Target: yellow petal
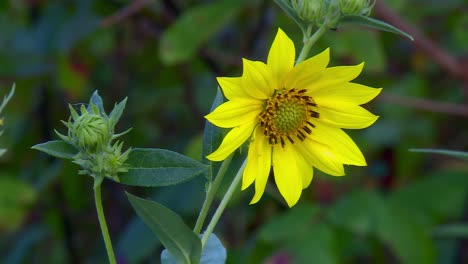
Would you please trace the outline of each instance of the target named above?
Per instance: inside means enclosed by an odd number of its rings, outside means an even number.
[[[276,145],[273,149],[273,166],[275,181],[279,191],[286,201],[289,207],[291,207],[296,204],[299,199],[302,192],[302,188],[303,186],[301,173],[303,173],[297,163],[298,154],[294,148],[288,147],[283,148],[283,147]]]
[[[286,88],[295,88],[300,89],[305,88],[308,84],[313,83],[319,79],[321,75],[325,70],[329,62],[329,48],[328,48],[319,54],[304,61],[295,66],[293,70],[289,72],[286,78],[284,83]]]
[[[255,194],[250,203],[253,204],[259,201],[264,192],[267,182],[269,174],[271,167],[271,147],[268,143],[262,132],[263,130],[259,126],[254,133],[254,138],[250,145],[248,154],[247,163],[243,176],[242,189],[243,190],[250,186],[255,180]]]
[[[327,68],[322,72],[319,78],[312,79],[306,83],[302,86],[296,88],[303,88],[307,89],[308,95],[313,96],[315,92],[322,89],[326,89],[331,86],[340,85],[346,82],[348,82],[356,78],[361,72],[365,63],[360,63],[362,64],[351,66],[339,66]]]
[[[331,127],[320,121],[316,121],[313,123],[317,126],[313,130],[312,134],[309,137],[314,140],[328,146],[330,149],[336,156],[341,163],[346,164],[360,166],[366,166],[367,164],[364,157],[362,153],[358,147],[352,139],[343,131],[339,128]]]
[[[287,73],[292,70],[294,65],[295,59],[295,48],[294,44],[290,38],[279,28],[268,55],[267,64],[272,70],[273,74],[276,79],[278,84],[282,83]]]
[[[233,152],[237,149],[251,136],[254,129],[257,124],[254,122],[250,122],[252,123],[247,123],[240,126],[234,128],[229,132],[227,134],[220,145],[217,150],[207,156],[206,158],[212,161],[221,161],[225,159]]]
[[[225,97],[229,100],[237,99],[250,98],[250,96],[244,91],[243,86],[242,77],[218,77],[217,80],[222,90]]]
[[[258,61],[251,61],[243,58],[243,87],[246,93],[253,98],[262,100],[266,99],[271,96],[278,85],[271,70],[265,63]]]
[[[336,108],[320,107],[318,111],[320,114],[320,120],[324,122],[329,125],[340,128],[353,129],[360,129],[365,128],[373,124],[378,118],[378,116],[374,115],[367,110],[360,106],[353,105],[347,104],[335,105]]]
[[[296,147],[297,159],[296,159],[302,178],[302,187],[303,189],[307,188],[310,184],[312,180],[313,176],[313,167],[306,161],[304,157]]]
[[[214,111],[204,117],[208,120],[213,124],[219,127],[226,128],[230,128],[254,121],[256,117],[260,114],[263,108],[263,102],[259,100],[235,100],[231,101],[228,101],[218,106]]]
[[[325,88],[315,91],[313,94],[314,101],[321,106],[326,106],[331,108],[338,107],[342,104],[353,104],[360,105],[368,102],[375,98],[381,91],[381,88],[373,88],[360,84],[347,82],[345,83]]]
[[[330,149],[329,147],[309,138],[307,138],[300,143],[296,144],[296,146],[309,164],[327,174],[335,176],[340,176],[344,175],[344,169],[342,164],[336,156]]]

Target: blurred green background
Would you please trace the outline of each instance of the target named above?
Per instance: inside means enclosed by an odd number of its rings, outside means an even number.
[[[277,28],[281,27],[295,41],[298,52],[301,44],[301,32],[273,1],[131,0],[2,0],[0,4],[0,96],[7,94],[12,83],[16,83],[16,93],[5,110],[5,134],[0,137],[0,146],[9,150],[0,160],[0,263],[106,263],[106,256],[94,207],[91,178],[77,174],[78,167],[31,150],[32,145],[57,138],[53,130],[66,131],[60,121],[69,119],[68,104],[87,102],[94,90],[99,90],[109,112],[114,103],[128,96],[127,108],[118,126],[121,131],[129,127],[134,129],[123,138],[126,146],[166,148],[200,159],[204,115],[208,113],[216,92],[216,76],[238,76],[242,73],[241,57],[264,61]],[[468,162],[451,157],[409,152],[409,148],[436,148],[468,150],[468,89],[468,4],[466,0],[394,0],[378,1],[373,17],[384,20],[394,12],[429,39],[412,42],[400,36],[351,26],[328,32],[311,51],[315,54],[331,46],[331,65],[349,65],[366,61],[364,71],[357,81],[375,87],[384,87],[384,93],[366,107],[381,117],[376,124],[362,131],[349,131],[367,158],[369,167],[346,167],[347,177],[335,178],[317,172],[310,187],[304,191],[298,205],[289,210],[271,181],[260,203],[248,206],[253,193],[250,189],[237,195],[219,223],[216,232],[228,250],[228,263],[468,263]],[[177,186],[155,189],[129,188],[106,180],[103,186],[103,201],[111,235],[119,263],[158,263],[161,246],[157,239],[135,214],[125,196],[125,190],[160,202],[181,214],[189,225],[193,226],[204,195],[204,178],[198,178]],[[434,47],[450,60],[457,64],[447,66],[434,52]],[[424,49],[429,42],[433,51]]]

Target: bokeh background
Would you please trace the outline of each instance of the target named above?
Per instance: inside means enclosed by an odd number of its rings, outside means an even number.
[[[301,31],[272,0],[224,0],[220,1],[184,0],[2,0],[0,4],[0,96],[6,95],[12,84],[16,83],[16,93],[4,112],[6,132],[0,138],[0,146],[9,150],[0,160],[0,263],[103,263],[107,261],[94,207],[91,177],[77,175],[78,167],[30,149],[32,145],[57,138],[53,130],[66,131],[60,121],[69,119],[68,103],[85,103],[96,89],[104,99],[107,110],[128,95],[128,105],[118,126],[121,131],[129,127],[134,129],[124,137],[125,146],[167,148],[200,160],[204,115],[208,113],[217,88],[215,76],[238,76],[242,73],[241,58],[264,60],[277,28],[281,27],[295,41],[298,51],[301,44]],[[375,87],[384,87],[384,92],[366,107],[381,117],[376,124],[365,130],[349,132],[361,148],[368,161],[368,167],[346,167],[347,177],[334,178],[317,172],[310,187],[304,191],[300,203],[289,210],[271,181],[260,203],[249,206],[252,190],[237,194],[215,230],[228,250],[228,263],[468,263],[468,162],[447,156],[409,152],[409,148],[434,148],[468,150],[468,4],[466,0],[377,0],[372,16],[398,26],[415,37],[414,42],[397,35],[351,26],[341,27],[326,34],[311,50],[315,54],[331,46],[331,65],[350,65],[366,61],[365,69],[357,81]],[[161,202],[183,216],[187,224],[193,226],[203,200],[205,179],[201,177],[177,186],[157,189],[131,188],[106,180],[103,186],[103,201],[111,235],[119,263],[158,263],[162,247],[151,231],[136,216],[125,196],[126,191]]]

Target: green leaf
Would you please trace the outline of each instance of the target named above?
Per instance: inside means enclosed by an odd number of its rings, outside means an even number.
[[[198,6],[187,10],[182,14],[174,24],[169,27],[167,31],[163,34],[160,45],[159,51],[162,61],[167,64],[174,64],[186,61],[192,58],[199,47],[213,35],[228,23],[242,7],[242,1],[224,0],[226,1],[212,3]]]
[[[409,151],[414,152],[428,153],[437,154],[447,155],[450,156],[466,160],[468,160],[468,152],[458,151],[449,150],[439,149],[409,149]]]
[[[226,262],[227,255],[226,250],[219,239],[215,234],[211,234],[206,244],[201,256],[200,264],[217,264]],[[177,264],[177,263],[172,256],[167,250],[163,250],[161,257],[161,262],[164,264]]]
[[[119,178],[121,183],[134,186],[153,187],[165,186],[177,184],[188,180],[194,177],[207,172],[207,166],[197,161],[173,151],[161,149],[137,148],[132,150],[126,163],[127,163],[129,167],[128,172],[120,174]]]
[[[221,129],[213,124],[207,120],[205,123],[205,126],[203,136],[202,159],[205,163],[209,164],[212,162],[205,158],[205,157],[216,150],[214,149],[218,146],[222,139],[222,133]],[[214,111],[218,106],[224,102],[224,98],[221,91],[218,86],[217,93],[211,107],[210,112]]]
[[[406,37],[413,41],[415,40],[412,36],[405,32],[385,22],[365,16],[350,15],[348,16],[343,16],[340,20],[339,22],[344,24],[348,23],[351,24],[357,24],[368,27],[377,29],[383,31],[385,31],[401,35]]]
[[[127,193],[126,193],[129,200],[136,212],[158,237],[161,242],[178,263],[199,263],[201,255],[201,242],[197,235],[184,223],[181,217],[169,209],[158,203],[140,198]]]
[[[77,153],[78,155],[78,151],[75,147],[68,143],[64,141],[60,140],[56,140],[38,144],[33,146],[32,149],[38,150],[46,153],[50,155],[55,157],[67,159],[72,159]]]
[[[298,16],[294,10],[289,0],[274,0],[277,5],[281,7],[280,8],[292,18],[301,29],[304,32],[306,32],[307,28],[307,24],[301,19]]]

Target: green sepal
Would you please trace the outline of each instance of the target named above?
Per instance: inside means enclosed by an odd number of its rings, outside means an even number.
[[[90,105],[91,107],[93,104],[98,107],[99,111],[102,115],[106,115],[105,112],[103,104],[103,100],[102,99],[98,93],[97,89],[93,94],[90,99],[89,105],[87,110],[90,111],[91,111]]]
[[[69,159],[73,159],[78,153],[78,149],[77,149],[72,145],[62,140],[53,140],[55,141],[50,141],[43,143],[35,145],[30,148],[44,152],[52,156],[60,158]]]
[[[131,204],[141,219],[149,226],[159,239],[164,246],[174,258],[177,263],[185,263],[196,264],[200,262],[201,252],[201,242],[198,236],[185,224],[180,216],[164,206],[156,202],[140,198],[126,192],[126,194]]]
[[[113,129],[121,117],[124,110],[126,106],[127,98],[127,97],[119,103],[117,105],[116,103],[113,109],[109,115],[109,119],[110,125]],[[125,133],[130,130],[127,130]]]
[[[116,134],[115,133],[112,137],[112,140],[118,139],[117,138],[122,136],[126,134],[132,130],[134,128],[130,128],[128,129],[123,132]]]
[[[397,34],[404,36],[408,38],[414,42],[414,38],[409,34],[399,29],[394,26],[387,23],[383,21],[371,18],[366,16],[354,15],[349,15],[345,16],[342,16],[339,21],[340,24],[357,24],[368,27]]]
[[[126,163],[128,171],[119,175],[120,183],[133,186],[154,187],[173,185],[181,183],[199,175],[207,173],[208,169],[208,166],[181,154],[168,150],[162,149],[140,148],[134,148],[129,154]]]
[[[468,152],[458,151],[449,150],[439,149],[409,149],[409,151],[414,152],[428,153],[435,154],[447,155],[450,156],[466,160],[468,160]]]

